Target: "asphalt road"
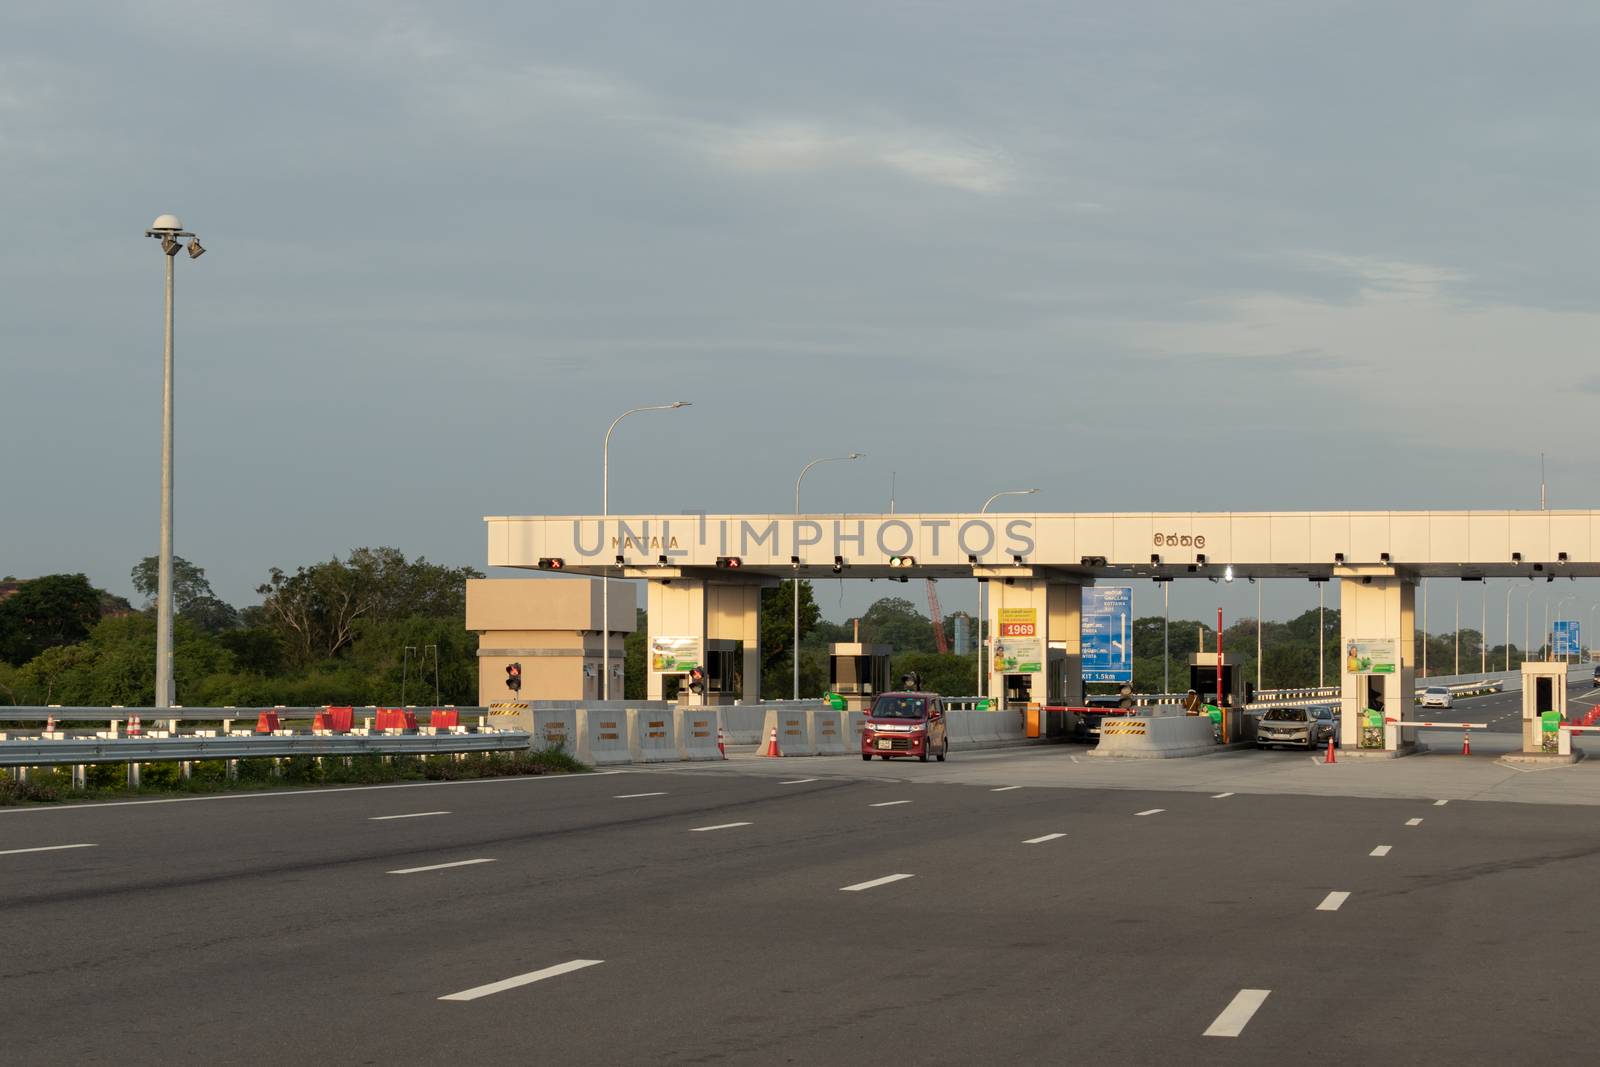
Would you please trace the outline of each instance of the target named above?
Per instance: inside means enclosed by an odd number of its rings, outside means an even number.
[[[7,1061],[448,1063],[688,1063],[1279,1062],[1587,1060],[1600,1033],[1586,1002],[1594,968],[1600,853],[1591,807],[995,786],[917,780],[936,765],[853,763],[850,777],[828,775],[825,761],[792,760],[793,773],[629,773],[82,808],[0,811],[0,907],[6,933],[0,980]],[[1042,753],[986,753],[984,774]]]

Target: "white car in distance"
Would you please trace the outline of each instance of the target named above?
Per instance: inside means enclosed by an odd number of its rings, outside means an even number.
[[[1420,706],[1427,707],[1434,707],[1448,709],[1452,708],[1452,699],[1450,690],[1446,687],[1440,686],[1426,687],[1423,693]]]

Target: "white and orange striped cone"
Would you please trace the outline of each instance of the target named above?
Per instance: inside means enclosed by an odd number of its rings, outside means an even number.
[[[130,716],[128,723],[127,731],[129,737],[142,735],[142,724],[139,716],[135,714]]]
[[[1470,747],[1470,730],[1464,730],[1463,737],[1462,756],[1470,756],[1471,752]]]
[[[54,733],[56,728],[53,710],[47,713],[47,722],[45,726],[45,733]]]
[[[781,757],[781,755],[775,726],[771,731],[768,745],[762,755],[765,757]]]
[[[717,745],[721,758],[725,760],[727,759],[725,743],[725,737],[723,727],[719,724],[717,735]]]
[[[1325,764],[1332,764],[1336,763],[1336,752],[1335,739],[1330,736],[1327,750],[1325,758]]]

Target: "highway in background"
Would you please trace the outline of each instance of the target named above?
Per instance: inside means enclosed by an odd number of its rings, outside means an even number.
[[[1600,1037],[1591,1012],[1559,1010],[1564,995],[1592,981],[1599,868],[1591,806],[1000,785],[1079,768],[1071,748],[991,752],[938,766],[798,758],[691,769],[0,812],[0,902],[8,932],[0,966],[7,1060],[24,1064],[115,1057],[122,1062],[855,1063],[1184,1062],[1573,1060]],[[1302,753],[1293,763],[1350,782],[1412,760],[1311,768]],[[1208,767],[1285,765],[1269,753],[1238,753],[1212,760],[1157,762]]]

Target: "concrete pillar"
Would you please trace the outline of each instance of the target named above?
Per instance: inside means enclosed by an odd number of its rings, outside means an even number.
[[[1340,586],[1341,638],[1338,665],[1341,690],[1340,744],[1354,749],[1360,745],[1362,716],[1369,704],[1369,685],[1378,689],[1385,718],[1411,719],[1415,684],[1415,596],[1417,579],[1392,567],[1335,567]],[[1395,660],[1393,672],[1362,670],[1386,666],[1381,655],[1368,664],[1360,663],[1362,642],[1393,642]],[[1387,747],[1416,739],[1401,731],[1389,730]]]
[[[655,653],[657,641],[663,639],[697,641],[693,652],[703,662],[708,637],[706,623],[706,583],[699,579],[678,577],[666,580],[650,580],[647,589],[648,629],[644,668],[648,677],[647,698],[654,701],[663,699],[663,681],[667,675],[685,673],[680,671],[658,671]]]
[[[676,577],[669,579],[650,579],[647,591],[647,609],[649,617],[645,668],[648,672],[647,699],[662,700],[664,676],[682,672],[656,672],[650,651],[656,638],[689,639],[697,642],[701,665],[705,664],[711,641],[743,642],[739,667],[741,690],[736,696],[746,704],[761,700],[760,604],[762,587],[776,585],[776,579],[754,577],[732,580]],[[731,703],[733,695],[723,697]]]
[[[1043,704],[1077,703],[1082,691],[1081,650],[1081,585],[1056,579],[1004,575],[1005,568],[996,568],[988,583],[989,618],[985,624],[989,642],[987,691],[992,697],[1004,699],[1007,670],[1002,661],[1025,649],[1029,661],[1041,669],[1029,673],[1029,702]],[[1002,622],[1017,625],[1033,624],[1035,637],[1013,636],[1011,648],[1007,647],[1008,635]]]

